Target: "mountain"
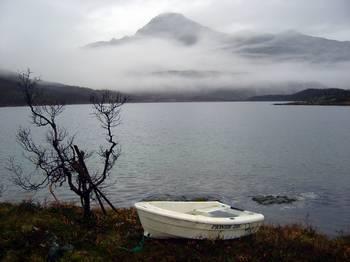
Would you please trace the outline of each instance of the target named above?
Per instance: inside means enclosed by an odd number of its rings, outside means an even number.
[[[247,100],[251,101],[293,101],[293,103],[289,103],[287,104],[304,105],[350,105],[350,90],[341,89],[333,88],[328,88],[324,89],[307,89],[293,94],[287,95],[272,95],[258,96],[252,97]]]
[[[350,41],[339,41],[318,37],[311,36],[293,31],[288,31],[277,34],[265,34],[261,33],[239,34],[230,35],[219,32],[204,26],[178,13],[165,13],[157,16],[152,19],[132,36],[128,36],[118,39],[114,38],[108,41],[100,41],[89,44],[85,47],[91,48],[121,45],[136,41],[140,41],[146,39],[162,39],[168,41],[175,41],[186,46],[192,46],[201,43],[201,40],[206,40],[216,44],[215,50],[221,50],[252,58],[263,58],[291,60],[300,60],[312,62],[337,62],[350,61]]]
[[[312,62],[333,62],[350,61],[350,41],[341,41],[331,40],[319,37],[310,36],[293,31],[287,31],[279,34],[249,37],[240,41],[239,44],[234,44],[229,47],[225,47],[226,50],[230,50],[250,57],[271,57],[281,59],[304,60]]]
[[[128,36],[118,39],[113,38],[108,41],[100,41],[89,44],[85,47],[97,47],[112,46],[129,43],[135,41],[147,39],[165,39],[169,41],[175,41],[189,47],[199,42],[202,38],[211,39],[222,39],[228,37],[225,34],[217,32],[194,21],[185,17],[184,15],[177,13],[163,13],[150,20],[145,26],[141,28],[132,36]]]
[[[197,43],[203,37],[220,37],[220,33],[216,32],[193,21],[185,17],[184,15],[175,13],[166,13],[157,16],[154,18],[146,25],[137,31],[135,35],[137,37],[156,38],[160,38],[174,40],[179,42],[185,45],[193,45]]]
[[[326,89],[330,87],[318,84],[326,79],[322,74],[327,71],[327,79],[332,77],[337,81],[343,79],[338,76],[338,72],[345,71],[347,63],[334,65],[339,62],[350,62],[350,42],[331,40],[324,38],[311,36],[292,31],[288,31],[277,34],[259,33],[241,33],[232,35],[221,33],[200,24],[178,13],[164,13],[153,18],[133,35],[107,41],[94,42],[86,46],[90,54],[99,49],[105,49],[104,55],[108,55],[110,48],[137,42],[136,49],[148,58],[139,64],[133,61],[119,69],[120,77],[116,85],[140,91],[130,94],[132,101],[140,102],[177,101],[241,101],[250,98],[255,101],[273,100],[278,101],[287,100],[294,101],[295,97],[279,95],[275,96],[262,96],[269,94],[288,94],[307,89]],[[91,94],[96,91],[91,89],[52,83],[42,82],[41,87],[46,90],[49,97],[54,97],[67,103],[88,103]],[[20,105],[24,103],[14,77],[5,77],[0,73],[0,105]],[[159,53],[157,48],[160,41],[150,41],[143,45],[143,40],[159,39],[176,45],[176,49],[171,45],[160,46]],[[285,76],[289,71],[289,65],[296,66],[291,68],[301,68],[297,75]],[[286,67],[280,70],[280,63],[273,63],[277,61],[290,62],[296,60],[304,63],[285,63]],[[337,83],[338,87],[346,84]],[[241,57],[250,58],[240,60]],[[96,71],[103,70],[96,67]],[[152,58],[149,62],[148,56]],[[266,72],[264,66],[267,65]]]

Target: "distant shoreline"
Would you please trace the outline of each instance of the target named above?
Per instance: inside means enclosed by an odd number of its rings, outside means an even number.
[[[164,101],[160,100],[150,101],[134,101],[130,100],[132,101],[127,101],[128,104],[143,104],[166,103],[206,103],[210,102],[215,103],[245,103],[249,102],[254,103],[273,103],[270,105],[279,106],[343,106],[347,107],[350,106],[350,103],[333,103],[335,104],[329,103],[330,104],[325,103],[321,103],[299,102],[294,102],[276,103],[276,101],[264,101],[242,100],[189,100],[178,100]],[[0,108],[24,107],[28,106],[24,104],[16,104],[12,105],[8,104],[9,105],[0,105]],[[63,105],[66,105],[64,106],[85,105],[91,105],[91,103],[68,103]],[[45,104],[48,105],[53,105],[51,104]]]
[[[350,103],[319,103],[301,102],[290,102],[286,103],[275,103],[272,105],[283,106],[350,106]]]
[[[239,103],[246,102],[271,102],[269,101],[260,101],[240,100],[180,100],[164,101],[160,100],[156,101],[134,101],[130,100],[132,101],[127,101],[128,104],[140,104],[145,103],[143,104],[154,103],[199,103],[216,102],[214,103],[221,102],[241,102]],[[14,104],[16,105],[0,105],[0,108],[13,107],[27,107],[27,105],[23,104],[17,105],[19,104]],[[67,106],[74,105],[91,105],[91,103],[66,103],[68,104],[63,104]],[[52,105],[50,104],[45,104],[48,105]]]

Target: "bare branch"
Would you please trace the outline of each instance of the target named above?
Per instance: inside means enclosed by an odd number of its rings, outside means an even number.
[[[36,191],[38,190],[46,187],[48,183],[48,178],[46,177],[42,180],[39,182],[33,182],[32,179],[33,173],[24,174],[22,167],[20,165],[16,164],[14,158],[10,158],[7,164],[6,169],[10,171],[15,175],[12,179],[12,180],[14,184],[19,186],[23,189],[29,191]]]
[[[31,134],[31,130],[27,128],[19,128],[17,135],[17,140],[26,154],[23,156],[35,165],[35,173],[42,175],[40,181],[31,178],[34,173],[24,174],[23,169],[12,159],[9,163],[8,169],[14,174],[13,182],[26,190],[35,191],[47,186],[56,201],[58,200],[54,192],[53,188],[67,183],[69,187],[75,194],[79,196],[84,210],[84,216],[89,216],[90,212],[90,200],[96,200],[105,214],[104,201],[112,208],[116,209],[100,189],[105,187],[104,183],[114,165],[121,154],[121,149],[113,133],[113,129],[120,124],[120,119],[121,107],[126,101],[125,97],[118,93],[104,92],[101,96],[92,98],[93,104],[94,114],[100,123],[102,128],[106,131],[106,140],[107,144],[106,148],[100,147],[99,155],[102,161],[103,167],[101,173],[90,173],[86,163],[87,159],[92,155],[81,150],[74,143],[75,136],[69,136],[67,130],[57,124],[57,117],[64,111],[64,105],[60,103],[49,105],[45,105],[45,101],[41,92],[37,87],[37,83],[41,80],[38,78],[31,78],[32,71],[28,70],[20,74],[18,78],[19,85],[23,90],[25,99],[30,109],[33,124],[38,127],[46,128],[45,143],[41,144],[36,143]]]
[[[100,152],[99,154],[104,163],[102,174],[98,177],[96,177],[96,184],[97,186],[103,183],[110,171],[121,154],[121,150],[114,138],[113,134],[112,129],[120,124],[120,117],[121,109],[122,105],[126,102],[126,98],[119,93],[112,93],[107,91],[102,94],[102,97],[94,97],[92,98],[94,113],[96,117],[99,121],[101,123],[101,127],[107,131],[107,135],[106,140],[109,144],[109,147],[105,149],[100,148]]]

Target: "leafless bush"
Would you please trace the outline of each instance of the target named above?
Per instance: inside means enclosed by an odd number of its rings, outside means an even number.
[[[122,105],[127,101],[121,94],[107,91],[100,95],[92,96],[92,107],[95,116],[100,123],[102,129],[106,131],[106,145],[99,148],[99,156],[102,167],[101,172],[90,172],[85,160],[93,154],[82,151],[75,143],[75,137],[70,135],[64,127],[60,126],[57,120],[58,116],[64,111],[64,104],[59,102],[48,105],[42,104],[43,100],[40,91],[36,86],[41,79],[35,78],[31,78],[31,71],[29,70],[18,75],[19,85],[23,90],[26,102],[30,110],[31,114],[32,124],[37,127],[46,129],[46,143],[40,144],[35,141],[32,136],[31,129],[27,128],[19,128],[17,135],[17,140],[23,149],[27,160],[34,164],[37,171],[33,174],[24,171],[20,164],[13,159],[9,161],[8,169],[13,173],[13,181],[22,188],[31,191],[35,191],[47,187],[56,199],[53,188],[64,184],[68,184],[69,189],[79,196],[84,212],[85,217],[91,216],[91,200],[96,200],[104,212],[106,203],[115,210],[113,205],[102,191],[110,172],[121,154],[121,149],[113,134],[114,128],[120,124],[120,114]],[[38,180],[37,174],[40,174],[40,179]],[[37,176],[33,179],[33,175]]]

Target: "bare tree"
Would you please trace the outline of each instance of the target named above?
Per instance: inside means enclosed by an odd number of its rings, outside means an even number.
[[[120,147],[113,134],[113,129],[120,124],[120,111],[122,106],[127,100],[119,93],[114,93],[106,91],[100,95],[92,96],[92,106],[94,114],[100,123],[102,128],[106,133],[106,146],[100,146],[98,155],[101,161],[102,167],[101,172],[92,172],[88,169],[86,160],[92,155],[81,150],[75,143],[74,136],[70,136],[66,130],[57,123],[57,119],[64,109],[63,103],[57,103],[46,105],[37,86],[40,79],[36,78],[31,78],[31,71],[29,70],[19,74],[18,79],[19,86],[23,89],[26,102],[30,109],[32,121],[34,125],[40,128],[46,128],[46,144],[40,144],[34,141],[30,129],[26,128],[19,128],[17,135],[17,140],[24,150],[26,158],[35,165],[36,173],[41,175],[39,181],[37,175],[34,179],[30,173],[24,173],[20,165],[13,159],[10,160],[8,168],[14,175],[14,183],[26,190],[35,191],[47,187],[56,199],[53,188],[64,184],[68,184],[69,189],[79,196],[84,213],[84,217],[90,217],[91,213],[91,201],[96,200],[105,214],[105,206],[106,202],[111,208],[115,210],[113,205],[102,191],[107,178],[120,155],[121,151]]]

